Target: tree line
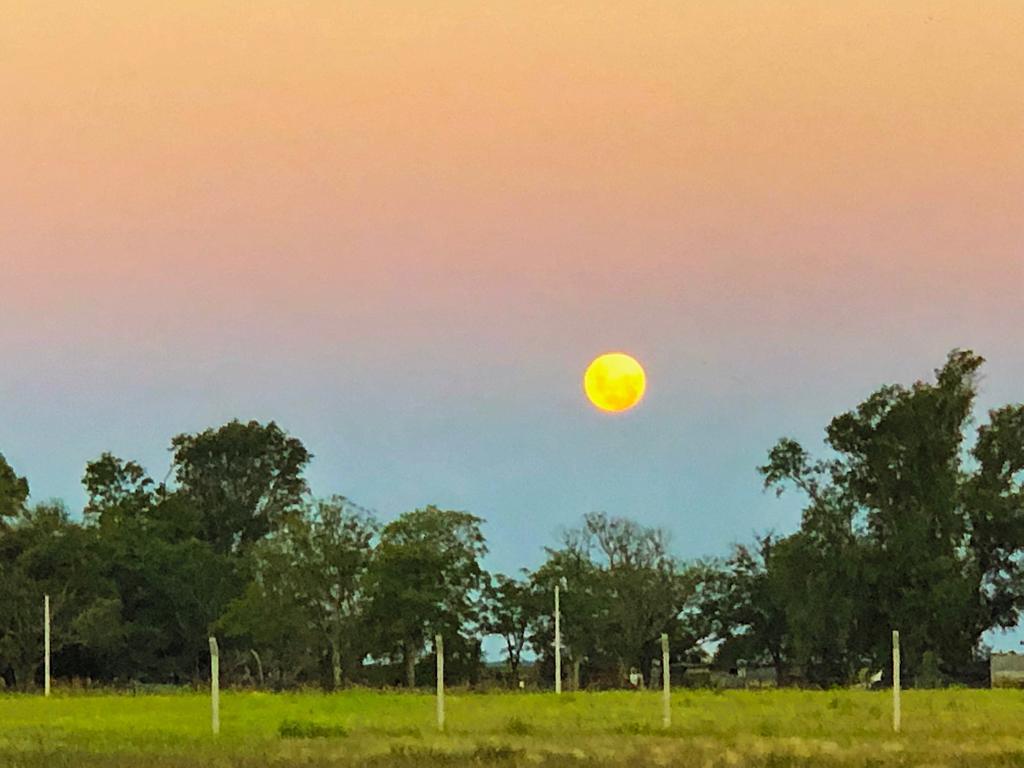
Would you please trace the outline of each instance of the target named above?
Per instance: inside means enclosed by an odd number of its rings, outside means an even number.
[[[623,685],[631,668],[649,677],[661,633],[669,633],[675,662],[773,666],[780,680],[817,685],[845,684],[886,665],[890,629],[900,629],[908,676],[955,677],[984,653],[983,633],[1015,625],[1024,599],[1024,405],[995,408],[968,441],[982,357],[955,349],[932,381],[883,387],[827,425],[824,457],[816,458],[791,438],[778,441],[759,470],[767,490],[800,492],[806,501],[799,529],[785,536],[765,532],[724,557],[685,562],[672,554],[667,532],[624,518],[592,512],[550,548],[539,568],[510,575],[486,572],[483,519],[468,512],[425,506],[385,523],[343,497],[312,498],[303,473],[312,458],[305,446],[274,423],[240,422],[172,438],[169,480],[156,483],[137,462],[106,453],[86,465],[83,480],[88,502],[77,516],[57,502],[29,504],[29,483],[0,455],[0,677],[7,688],[29,689],[41,679],[41,596],[51,597],[55,674],[109,684],[194,682],[205,676],[208,635],[220,637],[227,681],[276,689],[299,685],[415,685],[430,676],[431,637],[444,635],[447,668],[454,680],[476,684],[485,673],[482,639],[490,634],[502,638],[503,680],[516,687],[530,658],[543,682],[553,676],[552,591],[561,585],[563,664],[569,687]]]

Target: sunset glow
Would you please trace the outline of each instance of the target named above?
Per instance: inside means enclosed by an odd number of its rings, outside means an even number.
[[[644,513],[648,522],[683,527],[688,557],[720,550],[750,528],[786,530],[801,518],[796,504],[764,495],[754,469],[779,433],[812,439],[821,421],[884,381],[915,381],[956,345],[976,349],[988,358],[982,406],[1018,399],[1024,364],[1018,329],[1024,326],[1024,97],[1024,3],[916,0],[526,3],[214,0],[168,3],[0,2],[0,309],[0,450],[32,480],[33,496],[83,504],[82,466],[104,450],[137,458],[159,478],[167,472],[167,436],[233,419],[274,419],[310,444],[314,489],[343,492],[369,507],[393,513],[431,500],[479,512],[503,542],[492,554],[500,567],[517,568],[538,552],[531,537],[591,509]],[[626,419],[595,418],[579,387],[587,356],[608,349],[628,349],[649,369],[653,391]]]

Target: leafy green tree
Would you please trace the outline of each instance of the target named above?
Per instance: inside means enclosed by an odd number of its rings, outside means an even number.
[[[29,493],[29,485],[25,478],[19,477],[1,453],[0,455],[0,583],[4,588],[4,597],[0,602],[0,671],[7,686],[13,686],[23,681],[28,673],[24,669],[21,639],[29,629],[30,623],[32,589],[25,576],[16,567],[15,560],[18,553],[11,536],[9,526],[24,514]]]
[[[114,586],[112,595],[82,611],[75,625],[91,652],[102,657],[107,678],[133,678],[163,682],[190,680],[200,674],[208,634],[228,604],[244,590],[249,563],[239,555],[221,552],[199,537],[202,531],[198,509],[185,493],[168,493],[166,488],[156,486],[138,463],[105,454],[87,465],[83,482],[89,498],[83,516],[95,533],[99,555],[98,572]]]
[[[571,538],[568,533],[562,549],[548,549],[546,561],[530,575],[532,613],[530,629],[530,646],[542,658],[547,674],[554,675],[554,645],[553,596],[556,585],[560,588],[560,626],[562,638],[562,658],[571,675],[572,687],[581,687],[584,664],[600,664],[603,652],[601,638],[606,624],[607,602],[599,568]]]
[[[971,452],[977,470],[960,486],[962,504],[967,516],[968,571],[978,588],[978,603],[971,634],[977,636],[990,628],[1009,629],[1016,625],[1024,602],[1024,564],[1020,556],[1024,543],[1024,416],[1024,405],[1011,405],[989,411],[989,423],[978,428],[978,438]]]
[[[29,687],[34,679],[38,656],[41,611],[39,603],[36,598],[38,591],[27,575],[11,561],[10,542],[4,542],[3,559],[0,563],[0,575],[4,589],[4,598],[0,602],[0,673],[7,688]]]
[[[638,667],[649,680],[650,663],[655,654],[657,641],[663,632],[669,632],[694,592],[695,585],[668,550],[667,533],[661,529],[646,527],[626,518],[609,517],[601,512],[585,516],[583,539],[588,547],[588,555],[596,558],[601,570],[608,605],[604,633],[606,649],[616,660],[621,682],[625,682],[630,667]]]
[[[82,640],[75,630],[74,620],[78,613],[111,594],[111,585],[103,579],[91,533],[71,521],[66,510],[61,504],[52,502],[26,508],[12,526],[0,531],[0,559],[4,588],[4,600],[0,601],[0,671],[4,671],[8,684],[24,688],[33,684],[39,668],[42,637],[43,595],[51,596],[52,648],[56,674],[63,676],[86,675],[97,670],[83,651]]]
[[[973,408],[982,358],[969,351],[953,350],[933,381],[882,387],[855,409],[834,418],[826,431],[830,458],[814,461],[795,440],[780,440],[761,469],[766,485],[780,491],[791,484],[809,498],[800,532],[777,546],[767,567],[785,605],[794,653],[830,679],[841,680],[866,659],[880,666],[888,653],[889,629],[900,629],[906,667],[913,674],[926,651],[933,652],[940,666],[949,672],[971,660],[987,628],[1014,625],[1024,598],[1019,555],[1024,547],[1024,518],[1019,469],[1024,466],[1024,416],[1020,405],[993,410],[969,455],[963,447]]]
[[[566,533],[561,551],[549,551],[549,561],[533,575],[535,583],[549,594],[555,583],[563,581],[565,586],[563,603],[566,655],[572,664],[574,685],[579,683],[580,665],[585,661],[612,671],[617,684],[624,684],[630,667],[636,667],[649,676],[652,661],[660,654],[659,640],[661,633],[669,633],[676,641],[693,636],[689,614],[696,609],[698,591],[703,580],[703,569],[680,564],[668,551],[667,535],[663,530],[645,527],[629,519],[593,513],[585,516],[583,527]],[[553,642],[550,621],[542,614],[535,634],[542,648]]]
[[[482,621],[479,600],[486,583],[486,575],[480,563],[488,549],[481,529],[482,519],[466,512],[428,507],[404,514],[384,527],[369,574],[370,608],[366,624],[377,632],[377,647],[386,653],[398,653],[403,658],[407,686],[415,687],[417,660],[434,634],[441,633],[454,652],[479,653],[479,642],[470,640]]]
[[[514,688],[520,681],[519,673],[522,656],[530,637],[531,623],[536,613],[537,601],[536,594],[529,583],[503,574],[496,574],[487,586],[485,593],[486,613],[483,628],[487,633],[501,636],[505,644],[506,660],[509,666],[510,683]]]
[[[219,553],[234,553],[266,536],[289,514],[298,509],[308,488],[302,473],[312,456],[299,440],[289,436],[273,422],[265,425],[252,421],[245,424],[235,420],[217,429],[209,429],[197,434],[181,434],[172,440],[173,468],[180,492],[198,513],[202,537]]]
[[[2,454],[0,454],[0,525],[4,524],[6,519],[14,519],[23,513],[29,494],[29,485],[25,477],[19,477],[8,463]]]
[[[716,663],[731,668],[741,661],[774,666],[780,681],[785,677],[788,657],[788,627],[784,604],[780,605],[776,591],[770,581],[767,566],[775,541],[772,535],[759,536],[754,547],[737,545],[730,556],[721,567],[709,570],[699,609],[708,623],[708,633],[722,641],[715,654]]]
[[[95,522],[105,527],[120,526],[130,520],[140,518],[150,510],[156,501],[156,496],[153,482],[139,464],[133,461],[126,461],[105,452],[95,461],[88,463],[82,482],[85,488],[88,499],[83,515],[87,522]]]
[[[341,496],[310,503],[303,514],[290,517],[280,529],[254,547],[255,577],[242,597],[231,604],[221,624],[231,635],[248,638],[255,646],[271,651],[275,660],[288,658],[313,660],[325,656],[329,659],[332,686],[337,688],[343,684],[346,671],[351,672],[366,653],[362,624],[365,607],[365,582],[378,526],[369,514],[359,510]]]
[[[867,601],[865,559],[863,549],[855,542],[840,543],[817,539],[806,531],[800,531],[775,543],[767,559],[768,596],[773,613],[781,604],[785,621],[785,636],[790,664],[800,670],[809,682],[824,685],[850,682],[859,668],[871,662],[865,639],[869,637],[873,607]],[[777,670],[785,665],[776,662]]]

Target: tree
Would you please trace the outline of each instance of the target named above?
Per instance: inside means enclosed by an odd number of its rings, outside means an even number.
[[[612,667],[618,684],[624,684],[630,667],[637,667],[649,676],[652,661],[660,654],[658,642],[661,633],[669,633],[680,639],[691,634],[682,626],[695,602],[703,577],[701,568],[681,565],[669,552],[666,531],[645,527],[629,519],[593,512],[585,516],[583,527],[566,533],[561,551],[549,551],[549,560],[535,575],[535,582],[546,590],[553,588],[552,579],[565,579],[564,613],[566,617],[567,641],[572,659],[574,682],[579,679],[579,665],[586,659]],[[550,624],[542,617],[536,636],[542,643],[548,641]]]
[[[65,508],[60,503],[50,502],[35,505],[25,510],[12,527],[0,530],[0,573],[3,577],[4,598],[0,603],[0,670],[8,684],[24,688],[34,683],[41,659],[43,595],[51,595],[52,651],[56,669],[67,675],[88,675],[95,670],[74,627],[74,619],[81,610],[90,608],[97,600],[111,596],[111,585],[103,580],[91,534],[71,521]]]
[[[484,623],[486,633],[500,635],[505,643],[506,658],[509,668],[511,685],[517,686],[520,680],[519,673],[522,654],[529,640],[531,623],[536,613],[536,595],[529,583],[503,574],[496,574],[487,586],[486,593],[486,617]]]
[[[556,585],[560,590],[560,624],[563,660],[571,668],[572,688],[581,688],[583,664],[590,662],[599,662],[603,653],[602,638],[606,620],[607,603],[599,569],[581,548],[571,541],[571,534],[567,534],[564,546],[560,549],[548,548],[546,561],[529,576],[533,607],[530,631],[532,649],[543,658],[549,674],[553,674],[553,655],[555,644],[553,614],[553,596]]]
[[[761,471],[767,486],[781,492],[787,484],[801,489],[808,499],[800,532],[777,546],[773,554],[794,646],[805,658],[819,662],[824,674],[835,681],[849,675],[852,667],[867,660],[881,666],[888,652],[888,630],[900,629],[906,667],[913,674],[926,651],[932,651],[943,669],[952,672],[973,658],[985,629],[1015,624],[1024,596],[1018,555],[1024,550],[1024,512],[1019,473],[1024,464],[1024,411],[1017,405],[991,411],[989,424],[979,429],[970,464],[962,447],[977,391],[977,376],[984,360],[970,351],[953,350],[933,382],[884,386],[854,409],[833,419],[825,432],[832,457],[815,462],[795,440],[780,440]]]
[[[992,627],[1007,629],[1016,626],[1024,597],[1024,564],[1019,556],[1024,538],[1024,405],[1012,405],[989,411],[989,424],[981,426],[971,454],[978,468],[961,486],[962,501],[967,517],[970,574],[978,585],[980,601],[972,634],[978,635]]]
[[[200,538],[202,529],[196,504],[185,493],[170,493],[162,486],[156,487],[140,465],[106,453],[87,465],[83,481],[88,498],[83,517],[94,534],[99,554],[97,572],[114,587],[111,595],[82,611],[75,628],[92,654],[102,657],[107,679],[128,677],[159,681],[179,681],[196,677],[206,647],[204,639],[229,602],[243,591],[248,564],[240,555],[216,551],[210,543]]]
[[[400,653],[404,661],[406,682],[409,687],[415,687],[415,665],[427,642],[436,633],[442,633],[453,650],[467,652],[480,645],[469,641],[467,634],[475,631],[481,619],[478,601],[487,579],[479,561],[488,551],[481,531],[482,519],[466,512],[428,507],[404,514],[383,528],[369,576],[371,603],[367,625],[376,629],[381,650]]]
[[[789,659],[773,658],[777,670],[792,666],[802,671],[807,681],[823,685],[851,682],[860,668],[871,662],[870,645],[873,609],[865,589],[871,574],[866,570],[864,551],[857,543],[820,539],[804,530],[774,543],[766,559],[766,592],[759,596],[769,601],[769,614],[773,619],[781,606],[784,619],[784,644],[775,648],[789,654]]]
[[[253,421],[244,424],[235,420],[215,430],[210,429],[194,435],[182,434],[172,440],[173,468],[180,491],[199,513],[202,537],[219,553],[234,552],[264,537],[287,515],[300,507],[307,485],[302,473],[312,456],[298,439],[290,437],[273,422],[263,425]]]
[[[125,461],[108,453],[103,453],[100,458],[87,464],[82,482],[86,490],[88,500],[82,516],[88,521],[95,521],[106,527],[121,525],[129,520],[138,518],[146,513],[155,503],[154,484],[140,465],[133,461]]]
[[[274,650],[279,659],[291,653],[295,659],[325,657],[329,658],[332,687],[343,685],[346,670],[350,670],[366,655],[362,639],[365,579],[372,555],[372,543],[379,527],[373,517],[338,496],[308,504],[303,515],[291,516],[283,527],[254,547],[255,577],[243,596],[230,605],[221,625],[233,636],[247,636],[255,646]],[[316,652],[310,656],[311,645]]]
[[[773,535],[758,536],[755,547],[736,545],[732,554],[721,567],[710,570],[702,600],[701,611],[709,624],[709,632],[722,642],[716,653],[716,661],[731,667],[741,660],[752,663],[768,663],[775,667],[779,681],[784,678],[786,661],[788,657],[788,628],[784,605],[779,604],[778,596],[770,581],[767,566],[775,541]]]
[[[15,519],[24,512],[26,503],[29,496],[29,485],[26,479],[18,476],[2,454],[0,454],[0,525],[5,524],[5,518]]]

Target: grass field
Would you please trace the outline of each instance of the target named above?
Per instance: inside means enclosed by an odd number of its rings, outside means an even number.
[[[795,690],[712,692],[679,690],[673,696],[673,727],[662,731],[659,693],[623,692],[566,694],[448,694],[446,733],[434,730],[434,699],[428,695],[351,691],[334,695],[225,693],[222,698],[222,734],[215,739],[209,732],[209,699],[200,695],[58,695],[48,701],[36,696],[0,696],[0,766],[16,768],[93,768],[235,766],[404,766],[422,768],[471,765],[613,767],[640,766],[1024,766],[1024,693],[1013,691],[906,691],[903,697],[903,734],[891,733],[890,694],[861,691],[808,692]]]

